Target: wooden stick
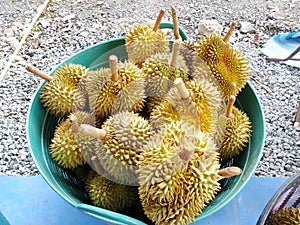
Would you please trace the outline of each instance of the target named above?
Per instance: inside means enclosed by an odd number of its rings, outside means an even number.
[[[53,77],[52,77],[45,73],[41,71],[35,67],[31,65],[27,65],[26,64],[25,69],[28,71],[32,73],[37,76],[38,76],[43,79],[49,82],[49,81],[53,80]]]
[[[118,57],[115,55],[111,55],[109,58],[109,62],[112,75],[111,78],[112,81],[117,82],[119,78],[119,72],[118,61]]]
[[[161,9],[155,23],[154,28],[153,26],[153,30],[155,33],[158,29],[164,15],[165,11],[166,10]]]
[[[242,170],[238,167],[226,167],[228,168],[221,169],[218,173],[218,175],[222,177],[222,179],[227,178],[234,176],[240,175],[242,172]]]
[[[294,126],[296,127],[300,127],[300,101],[299,101],[297,113],[296,114]]]
[[[180,95],[182,99],[186,99],[189,98],[190,94],[185,85],[182,79],[183,78],[177,78],[174,82],[175,87],[176,87],[179,92]]]
[[[21,49],[32,29],[34,25],[44,10],[47,6],[50,1],[51,0],[45,0],[43,4],[37,8],[37,12],[35,16],[27,28],[24,32],[22,38],[17,47],[14,51],[9,60],[6,64],[5,68],[2,71],[0,77],[0,82],[1,82],[10,68],[13,62]]]
[[[176,68],[178,67],[178,58],[180,51],[181,45],[181,43],[182,45],[181,40],[175,40],[173,44],[172,52],[171,55],[170,66]]]
[[[79,126],[77,117],[73,114],[71,114],[70,119],[72,123],[71,126],[73,134],[74,133],[78,133],[80,131],[80,127]]]
[[[231,95],[229,99],[225,115],[227,118],[231,118],[232,114],[232,112],[233,106],[236,100],[236,97],[232,95]]]
[[[174,36],[176,40],[179,39],[181,39],[179,32],[178,19],[177,15],[176,10],[172,4],[171,7],[172,17],[174,29]]]
[[[230,37],[232,34],[236,26],[236,22],[234,21],[233,21],[230,26],[229,30],[225,36],[224,36],[223,40],[224,42],[228,42]]]
[[[92,137],[97,138],[103,141],[106,137],[107,132],[103,129],[100,129],[95,127],[88,124],[81,124],[80,127],[80,131],[87,135]]]

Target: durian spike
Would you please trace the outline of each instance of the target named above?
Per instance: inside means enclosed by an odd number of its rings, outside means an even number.
[[[172,17],[174,29],[174,36],[176,40],[181,39],[179,32],[178,19],[177,15],[176,10],[172,4],[171,7]]]
[[[97,138],[100,140],[104,140],[106,137],[107,132],[103,129],[100,129],[95,127],[88,124],[81,124],[79,128],[80,128],[80,131],[87,135],[92,137]]]
[[[118,57],[116,55],[112,55],[109,57],[109,61],[111,72],[112,74],[111,79],[113,82],[117,82],[119,78],[119,72],[118,61]]]
[[[218,175],[222,177],[221,179],[229,178],[230,177],[239,175],[243,172],[242,171],[239,167],[226,167],[228,168],[221,169],[218,173]]]
[[[185,85],[182,79],[183,78],[177,78],[174,82],[174,84],[178,91],[182,99],[186,99],[189,98],[190,94]]]
[[[26,64],[25,69],[28,71],[41,78],[47,81],[48,82],[54,79],[52,78],[54,77],[52,77],[45,73],[41,71],[35,67],[31,65],[27,65]]]
[[[224,42],[228,42],[230,37],[232,34],[236,26],[236,22],[234,20],[231,24],[229,29],[227,33],[224,37],[223,40]]]
[[[182,44],[181,40],[175,40],[173,44],[172,52],[171,55],[170,66],[176,68],[178,67],[178,58],[180,51],[180,49]]]
[[[72,114],[70,118],[70,119],[72,123],[71,128],[72,128],[72,132],[74,133],[78,133],[80,130],[80,128],[78,124],[78,120],[76,116],[73,114]]]
[[[236,100],[236,97],[232,95],[231,95],[229,99],[228,104],[226,110],[226,114],[224,115],[228,118],[231,118],[232,114],[232,112],[233,106]]]
[[[154,28],[153,26],[153,30],[155,33],[158,29],[160,24],[165,12],[163,9],[161,9],[155,23]]]

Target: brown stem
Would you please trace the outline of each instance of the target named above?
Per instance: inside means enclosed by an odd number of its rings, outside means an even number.
[[[234,176],[240,175],[242,172],[242,170],[238,167],[226,167],[228,168],[221,169],[218,173],[218,175],[222,177],[221,179],[228,178]]]
[[[178,19],[177,15],[176,10],[174,7],[174,6],[171,5],[172,18],[173,22],[174,30],[174,36],[176,40],[179,39],[181,39],[179,32]]]
[[[164,15],[165,11],[162,9],[161,9],[155,23],[154,28],[153,26],[153,30],[155,33],[158,29]]]
[[[25,69],[28,71],[32,73],[37,76],[38,76],[43,79],[49,82],[49,81],[53,80],[53,77],[52,77],[45,73],[41,71],[35,67],[31,65],[27,65],[26,64]]]
[[[236,22],[234,21],[233,21],[230,26],[229,30],[225,36],[224,36],[223,40],[224,42],[228,42],[230,37],[232,34],[236,26]]]
[[[179,92],[180,95],[182,99],[186,99],[189,98],[190,94],[183,81],[182,78],[177,78],[174,82],[175,87],[176,87]]]
[[[178,59],[180,51],[181,45],[181,43],[182,45],[181,40],[175,40],[173,44],[172,52],[171,55],[170,66],[176,68],[178,67]]]
[[[103,129],[100,129],[95,127],[88,124],[81,124],[80,127],[80,131],[89,136],[100,139],[102,142],[106,137],[107,132]]]
[[[300,127],[300,101],[299,101],[297,113],[296,114],[294,126],[296,127]]]
[[[232,114],[232,112],[233,106],[236,100],[236,97],[232,95],[231,95],[229,99],[227,107],[225,116],[228,118],[231,118]]]
[[[178,154],[180,158],[184,161],[189,161],[189,160],[192,156],[194,152],[195,151],[192,151],[186,148],[182,148],[182,149]]]
[[[119,77],[119,72],[118,61],[118,57],[116,55],[112,55],[109,57],[109,61],[111,72],[112,73],[111,80],[114,82],[118,81]]]
[[[78,133],[80,131],[80,127],[79,126],[77,117],[73,114],[70,116],[71,123],[72,122],[71,126],[73,134],[74,133]]]

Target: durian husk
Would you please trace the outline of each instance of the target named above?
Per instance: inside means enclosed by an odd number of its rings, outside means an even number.
[[[219,159],[219,154],[217,153],[215,145],[210,137],[195,127],[181,121],[174,121],[152,137],[144,147],[143,160],[139,160],[139,180],[140,184],[139,191],[140,198],[146,215],[156,224],[187,224],[195,219],[194,217],[200,215],[202,210],[215,196],[220,189],[218,172],[220,168]]]
[[[224,138],[219,149],[220,154],[222,158],[231,158],[240,154],[245,148],[250,139],[251,131],[251,123],[249,118],[246,113],[243,112],[234,106],[233,106],[232,110],[232,114],[231,118],[227,118]]]
[[[114,112],[125,110],[130,110],[137,111],[141,110],[144,104],[145,98],[144,87],[144,83],[142,80],[144,76],[141,70],[133,64],[125,62],[126,63],[119,63],[119,80],[115,81],[111,81],[111,73],[110,69],[106,68],[102,68],[98,70],[90,72],[90,73],[86,78],[86,80],[83,80],[89,100],[89,104],[91,109],[100,120],[106,120],[111,113],[113,109]]]
[[[120,212],[121,213],[133,207],[137,201],[138,197],[137,192],[135,187],[127,186],[120,184],[114,182],[96,173],[92,172],[91,178],[88,181],[86,185],[87,194],[88,194],[92,202],[95,206],[116,212]]]
[[[143,63],[142,70],[145,75],[146,79],[146,83],[145,92],[148,97],[159,97],[163,98],[169,90],[173,85],[174,80],[177,78],[182,78],[184,82],[188,80],[188,68],[186,67],[184,59],[179,55],[178,60],[178,65],[176,68],[169,65],[171,56],[169,52],[164,54],[156,54],[146,59],[147,60]]]
[[[61,166],[68,169],[73,169],[86,163],[86,161],[83,155],[82,150],[78,145],[77,137],[75,135],[72,130],[72,122],[69,116],[66,120],[63,121],[56,127],[55,131],[54,136],[51,141],[50,148],[50,154],[53,159]],[[94,117],[90,114],[83,112],[77,111],[79,112],[74,113],[78,119],[78,123],[83,123],[94,124]]]
[[[148,121],[139,115],[132,112],[125,111],[116,114],[108,118],[101,128],[107,131],[106,138],[102,141],[103,145],[101,151],[101,156],[99,159],[104,168],[107,172],[112,180],[123,184],[132,185],[137,185],[137,176],[136,171],[138,162],[141,158],[142,148],[146,141],[153,133]]]
[[[203,36],[195,43],[193,47],[198,55],[209,67],[216,78],[220,86],[224,96],[226,100],[229,99],[230,95],[237,95],[246,84],[249,74],[249,69],[248,62],[246,58],[241,52],[236,49],[231,48],[230,43],[224,42],[222,36],[215,34],[210,34],[207,36]]]
[[[126,34],[125,40],[126,50],[128,54],[128,60],[136,65],[141,66],[144,61],[149,57],[157,53],[164,53],[169,52],[169,41],[166,35],[162,30],[158,29],[157,31],[153,31],[153,26],[146,24],[138,24]]]
[[[300,223],[300,208],[290,207],[291,208],[280,209],[271,216],[267,223],[269,225],[299,225]]]
[[[56,70],[52,75],[54,79],[59,79],[63,77],[71,80],[75,84],[79,83],[82,78],[88,71],[88,70],[86,67],[79,64],[65,64]]]

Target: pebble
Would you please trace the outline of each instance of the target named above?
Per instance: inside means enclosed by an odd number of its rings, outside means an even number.
[[[199,24],[198,25],[198,34],[202,35],[213,34],[218,34],[220,35],[223,29],[223,26],[216,20],[200,20]]]
[[[255,32],[255,29],[253,25],[249,22],[240,22],[241,26],[240,28],[240,32],[243,34],[251,33]]]

